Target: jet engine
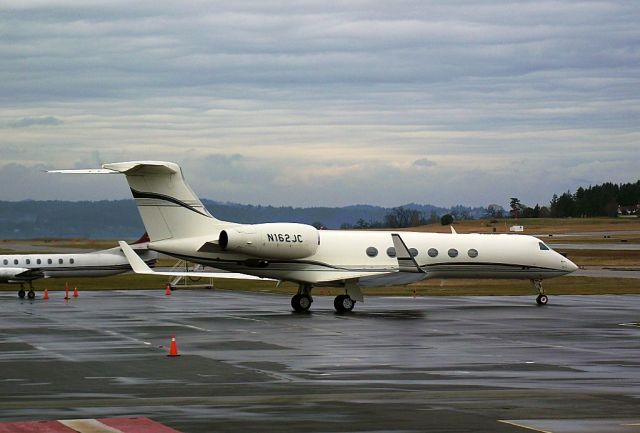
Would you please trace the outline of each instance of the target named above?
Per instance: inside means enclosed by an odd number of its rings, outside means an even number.
[[[292,223],[264,223],[266,224],[246,225],[238,226],[221,231],[219,238],[219,245],[223,251],[234,252],[267,259],[299,259],[311,256],[316,253],[320,242],[319,231],[311,225]]]

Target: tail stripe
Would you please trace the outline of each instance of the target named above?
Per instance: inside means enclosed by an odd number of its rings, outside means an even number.
[[[157,193],[145,192],[139,191],[132,188],[131,189],[132,194],[135,199],[154,199],[162,201],[167,201],[176,204],[181,207],[185,208],[208,218],[212,218],[210,214],[205,210],[203,212],[188,204],[174,197],[162,194]]]

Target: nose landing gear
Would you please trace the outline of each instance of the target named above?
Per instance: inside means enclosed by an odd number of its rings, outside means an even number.
[[[548,297],[547,295],[539,294],[536,299],[537,304],[541,306],[546,305],[548,301]]]
[[[546,305],[548,302],[548,298],[542,285],[542,280],[531,280],[531,282],[535,290],[537,290],[539,294],[538,295],[536,299],[536,301],[537,305],[542,306]]]

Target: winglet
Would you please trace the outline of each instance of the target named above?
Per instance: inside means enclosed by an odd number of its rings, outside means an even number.
[[[425,273],[425,271],[420,267],[402,239],[399,234],[395,233],[391,234],[396,252],[396,256],[398,263],[400,272]]]
[[[450,225],[451,233],[452,234],[458,234],[452,225],[451,227]]]

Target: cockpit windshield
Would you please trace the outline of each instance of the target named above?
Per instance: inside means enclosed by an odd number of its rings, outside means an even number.
[[[540,242],[539,241],[539,246],[540,250],[545,251],[551,250],[552,249],[545,244],[546,243]]]

